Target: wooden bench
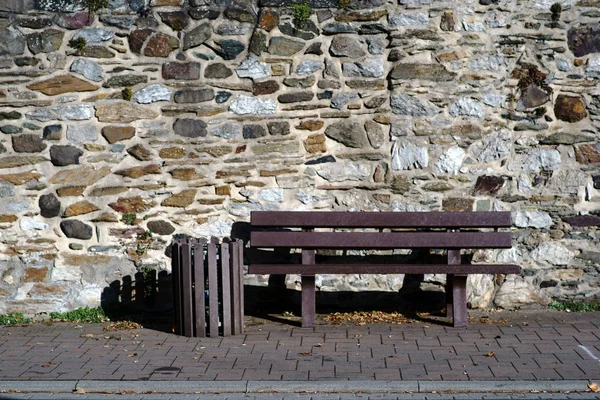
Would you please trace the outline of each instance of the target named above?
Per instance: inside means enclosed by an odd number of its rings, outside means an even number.
[[[497,231],[511,226],[510,212],[312,212],[253,211],[251,215],[251,228],[250,245],[254,248],[278,248],[301,249],[301,264],[254,264],[249,266],[248,274],[301,274],[302,302],[302,327],[311,327],[315,326],[315,274],[446,274],[446,317],[453,316],[453,327],[467,327],[467,307],[466,282],[468,274],[499,274],[520,273],[522,269],[518,265],[479,264],[461,263],[461,249],[495,249],[511,247],[511,233]],[[365,249],[369,250],[400,249],[445,249],[446,253],[443,263],[370,263],[316,264],[316,251],[320,249]]]

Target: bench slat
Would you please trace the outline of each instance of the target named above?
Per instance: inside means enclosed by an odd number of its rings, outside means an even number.
[[[511,233],[507,232],[251,232],[251,247],[280,247],[314,249],[373,249],[408,248],[442,248],[446,249],[507,248],[511,248]]]
[[[517,274],[521,273],[521,269],[518,265],[502,264],[462,264],[458,265],[438,264],[329,264],[257,264],[249,266],[248,274],[302,274],[307,275],[330,274],[436,274],[504,274],[513,273]]]
[[[251,225],[257,227],[308,227],[341,228],[345,227],[382,228],[447,228],[509,227],[511,227],[511,212],[361,212],[311,211],[307,212],[295,211],[251,211]]]

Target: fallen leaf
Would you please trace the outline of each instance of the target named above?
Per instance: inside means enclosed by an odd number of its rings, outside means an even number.
[[[128,354],[127,358],[128,357],[134,357],[138,355],[138,353],[131,353],[133,354]]]
[[[94,334],[88,333],[89,334],[83,334],[79,336],[82,338],[93,338],[94,336]]]
[[[306,355],[310,355],[313,353],[306,351],[302,352],[298,354],[304,356]]]
[[[599,383],[594,382],[590,382],[588,385],[588,387],[591,391],[596,393],[600,393],[600,385],[597,384]]]
[[[83,388],[79,387],[75,389],[74,392],[75,393],[81,394],[85,394],[86,392]]]
[[[496,354],[492,351],[491,351],[487,353],[486,356],[487,357],[494,357],[495,355]]]

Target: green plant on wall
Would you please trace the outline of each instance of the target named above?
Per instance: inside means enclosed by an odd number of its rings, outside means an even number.
[[[551,17],[552,21],[556,22],[560,20],[562,9],[562,5],[559,3],[554,3],[550,8],[551,13]]]
[[[87,40],[83,37],[79,37],[75,39],[71,39],[68,43],[69,47],[79,51],[83,50],[87,44]]]
[[[87,5],[90,16],[95,13],[99,10],[105,8],[107,8],[109,4],[109,0],[87,0]]]
[[[132,99],[133,93],[131,87],[125,87],[121,92],[123,100],[129,101]]]
[[[131,226],[135,225],[136,221],[137,218],[135,213],[124,213],[122,216],[122,217],[121,221],[127,225],[131,225]]]
[[[309,1],[304,3],[297,3],[292,5],[292,11],[293,23],[298,29],[302,29],[306,27],[307,22],[308,22],[313,11],[311,7]]]

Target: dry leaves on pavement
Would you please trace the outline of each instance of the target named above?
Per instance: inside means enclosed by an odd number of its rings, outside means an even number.
[[[138,323],[130,321],[118,321],[116,322],[112,322],[108,325],[104,326],[103,331],[107,331],[128,330],[139,329],[143,327]]]
[[[591,391],[596,393],[600,393],[600,385],[599,385],[595,382],[590,382],[588,385],[588,387]]]
[[[413,323],[412,319],[408,318],[397,312],[392,312],[372,311],[368,312],[360,311],[348,313],[341,313],[337,312],[333,314],[325,316],[324,318],[335,325],[350,324],[361,326],[368,324],[383,323],[392,324]]]

